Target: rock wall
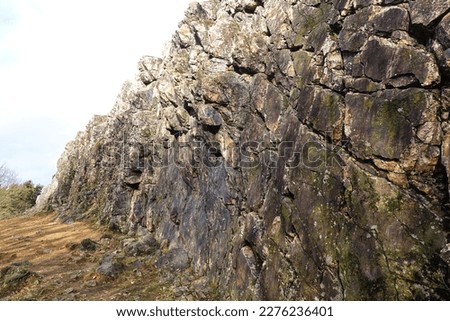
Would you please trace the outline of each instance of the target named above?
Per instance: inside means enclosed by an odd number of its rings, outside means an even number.
[[[197,276],[221,299],[316,300],[450,299],[450,254],[449,223],[450,128],[449,115],[450,93],[450,1],[446,0],[212,0],[190,5],[164,58],[142,57],[136,80],[125,83],[114,108],[108,116],[96,116],[67,148],[60,160],[54,182],[51,203],[65,219],[93,218],[123,232],[151,233],[161,244],[160,266]]]

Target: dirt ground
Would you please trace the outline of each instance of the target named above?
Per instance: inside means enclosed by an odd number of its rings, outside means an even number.
[[[25,216],[8,219],[0,220],[0,272],[0,278],[0,300],[159,300],[170,299],[167,294],[165,285],[161,283],[151,257],[124,257],[125,269],[116,277],[105,276],[97,272],[98,265],[105,253],[120,253],[120,243],[124,236],[116,235],[84,222],[77,222],[69,224],[61,223],[55,213],[45,215]],[[95,249],[86,249],[81,246],[81,242],[87,239],[94,241]]]

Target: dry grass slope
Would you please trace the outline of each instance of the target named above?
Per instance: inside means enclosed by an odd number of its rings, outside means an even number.
[[[96,272],[100,261],[104,254],[114,251],[120,252],[120,242],[125,236],[107,233],[88,223],[80,222],[65,224],[57,220],[57,215],[53,213],[44,215],[26,216],[0,220],[0,300],[151,300],[170,299],[170,295],[165,291],[166,287],[161,283],[151,257],[133,257],[123,256],[125,270],[115,278],[107,277]],[[97,243],[97,248],[93,251],[83,250],[80,244],[83,239],[90,239]]]

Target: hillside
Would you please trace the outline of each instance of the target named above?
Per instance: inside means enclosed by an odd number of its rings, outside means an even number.
[[[162,300],[206,298],[206,293],[201,280],[190,279],[192,286],[182,288],[179,280],[162,269],[155,269],[160,251],[152,247],[145,247],[134,238],[112,233],[86,222],[62,223],[57,219],[57,215],[53,213],[48,215],[24,216],[0,221],[0,300],[88,300],[92,301],[105,300]]]
[[[224,299],[315,300],[363,300],[450,299],[449,187],[450,161],[449,87],[450,1],[446,0],[221,0],[211,0],[189,6],[164,58],[143,57],[139,63],[136,79],[126,82],[112,111],[107,116],[96,116],[66,149],[59,161],[57,174],[39,201],[38,208],[55,210],[63,221],[94,220],[112,231],[154,240],[159,248],[157,267],[203,282],[202,287]],[[179,287],[193,285],[189,280]]]

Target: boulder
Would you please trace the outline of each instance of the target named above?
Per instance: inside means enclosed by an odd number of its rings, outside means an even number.
[[[96,271],[99,273],[108,277],[116,277],[125,270],[125,266],[122,261],[123,257],[114,253],[106,253],[102,258],[100,262],[99,266]]]

